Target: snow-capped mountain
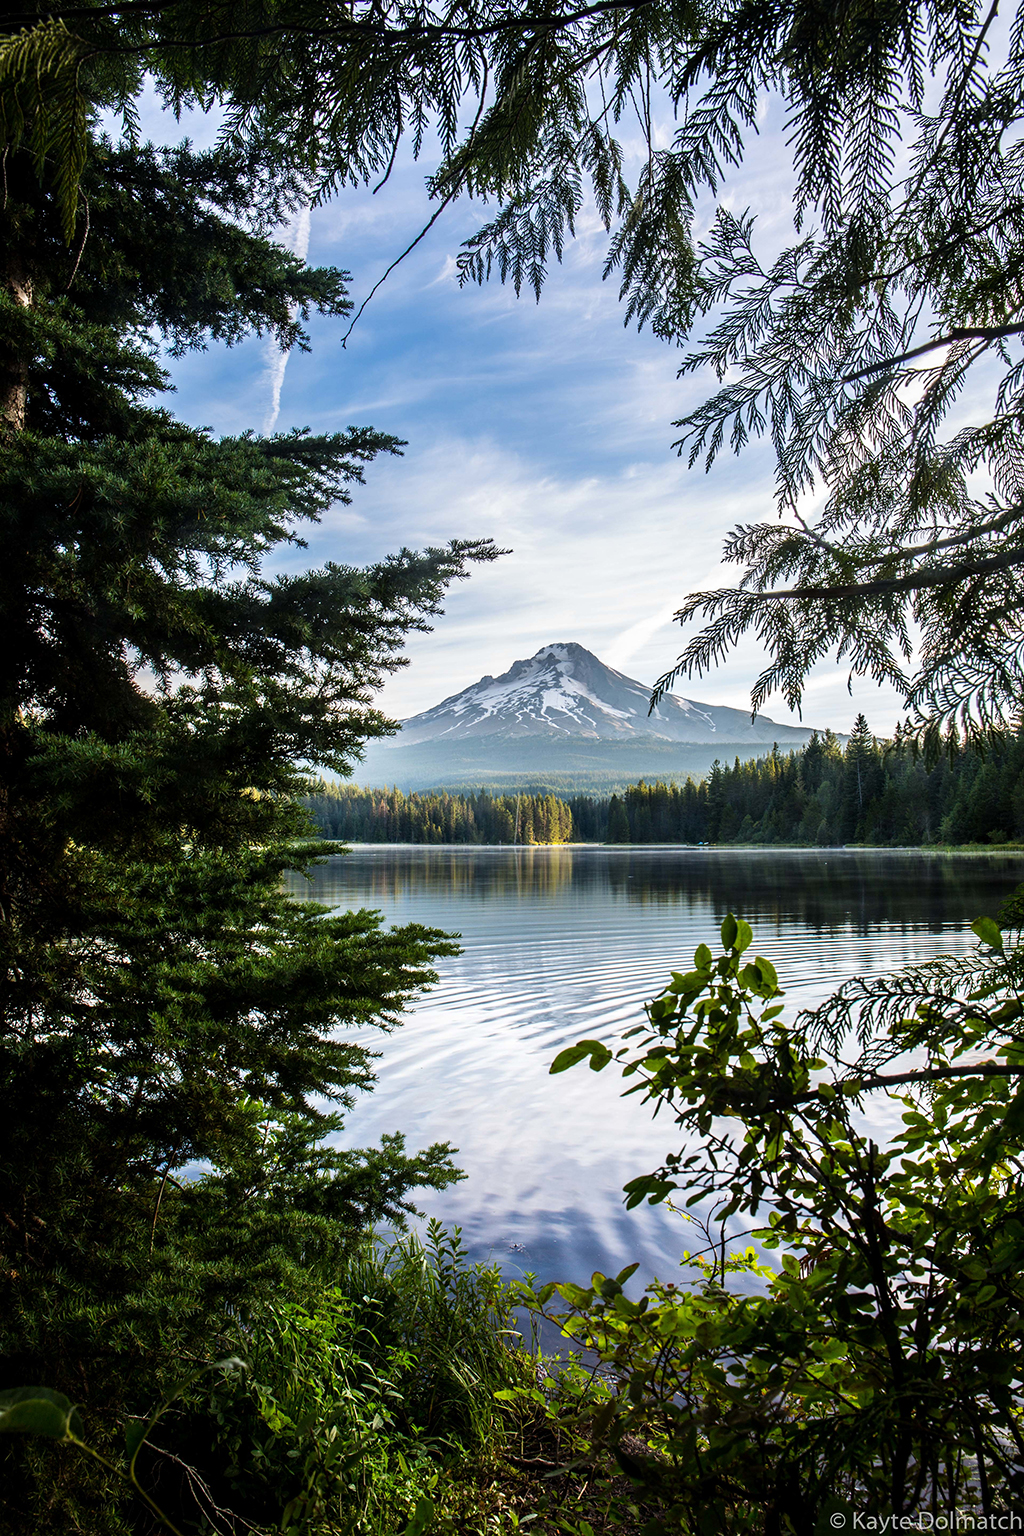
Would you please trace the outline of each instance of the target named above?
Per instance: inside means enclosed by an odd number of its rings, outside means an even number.
[[[651,688],[608,666],[579,644],[567,642],[545,645],[528,659],[516,661],[501,677],[483,676],[478,682],[424,712],[405,720],[398,736],[379,743],[378,750],[474,741],[530,738],[555,740],[635,742],[639,740],[686,743],[804,743],[811,730],[782,725],[740,709],[694,702],[674,694],[665,696],[649,714]]]
[[[609,667],[582,646],[568,642],[543,646],[532,658],[518,661],[499,677],[489,676],[406,721],[397,735],[368,743],[356,780],[367,786],[395,785],[405,790],[435,787],[504,791],[524,785],[607,792],[644,778],[677,781],[706,774],[714,762],[765,755],[776,741],[787,749],[806,743],[811,729],[779,724],[741,709],[700,703],[670,694],[649,715],[650,687]]]

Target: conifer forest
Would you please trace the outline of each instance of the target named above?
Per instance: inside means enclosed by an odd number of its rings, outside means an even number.
[[[807,748],[726,765],[716,763],[705,780],[669,784],[641,782],[611,796],[540,793],[503,794],[376,790],[324,783],[305,801],[322,836],[337,841],[400,843],[533,844],[578,842],[647,843],[726,843],[827,846],[854,844],[913,846],[978,844],[996,846],[1024,840],[1024,736],[991,734],[982,752],[948,743],[940,756],[929,761],[909,743],[877,741],[861,716],[845,749],[831,732],[813,736]]]

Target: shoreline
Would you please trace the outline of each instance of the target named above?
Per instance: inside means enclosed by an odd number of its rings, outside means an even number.
[[[635,851],[652,850],[764,852],[769,853],[902,853],[988,855],[1024,854],[1024,842],[1010,842],[998,844],[925,844],[921,845],[863,844],[837,844],[821,845],[790,843],[780,844],[757,843],[603,842],[573,842],[516,844],[504,843],[364,841],[321,838],[324,845],[341,849],[401,848],[406,849],[465,849],[526,852],[541,849],[583,850],[588,849]]]

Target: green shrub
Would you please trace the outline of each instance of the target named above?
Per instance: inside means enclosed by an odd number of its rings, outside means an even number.
[[[253,1531],[291,1536],[379,1536],[454,1528],[450,1515],[482,1498],[473,1476],[474,1462],[495,1464],[512,1416],[504,1405],[534,1372],[512,1323],[510,1293],[495,1268],[469,1263],[457,1227],[450,1233],[432,1220],[425,1239],[403,1234],[386,1243],[367,1236],[351,1251],[336,1282],[303,1301],[281,1293],[236,1322],[238,1357],[195,1372],[149,1418],[129,1414],[123,1424],[89,1424],[67,1397],[44,1388],[16,1390],[0,1398],[0,1429],[17,1434],[20,1449],[39,1475],[70,1484],[57,1503],[65,1528],[85,1533],[151,1531],[154,1518],[176,1533]]]
[[[468,1263],[458,1228],[450,1232],[432,1220],[425,1241],[407,1234],[386,1243],[368,1240],[355,1251],[337,1285],[325,1290],[315,1307],[272,1301],[247,1325],[238,1347],[251,1365],[248,1374],[216,1380],[194,1404],[200,1434],[215,1425],[215,1453],[233,1510],[294,1536],[401,1531],[423,1497],[438,1497],[439,1469],[482,1452],[502,1437],[502,1417],[493,1394],[521,1380],[529,1362],[517,1351],[508,1293],[496,1269]]]
[[[565,1332],[602,1362],[592,1390],[570,1402],[594,1449],[604,1445],[661,1510],[654,1532],[806,1533],[855,1529],[854,1511],[888,1527],[1004,1529],[1021,1493],[1024,1397],[1024,893],[1021,887],[997,922],[977,918],[978,949],[883,977],[851,981],[817,1010],[786,1023],[774,966],[746,956],[753,936],[747,923],[726,917],[719,956],[701,944],[691,970],[673,977],[617,1059],[647,1101],[670,1109],[688,1141],[658,1169],[627,1184],[627,1205],[684,1195],[707,1246],[683,1257],[697,1274],[696,1286],[656,1283],[637,1301],[622,1289],[630,1274],[520,1290],[524,1302],[542,1310],[558,1296]],[[880,1146],[863,1120],[864,1099],[887,1094],[903,1117],[888,1146]],[[598,1040],[584,1040],[560,1053],[553,1072],[586,1060],[598,1071],[617,1058]],[[767,1267],[741,1237],[753,1236],[777,1261]]]

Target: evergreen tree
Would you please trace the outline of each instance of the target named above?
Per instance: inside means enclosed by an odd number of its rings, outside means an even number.
[[[607,841],[611,843],[631,841],[631,833],[630,824],[625,805],[618,795],[613,795],[609,804],[607,824]]]
[[[872,786],[869,779],[870,759],[873,741],[868,723],[863,713],[858,713],[847,748],[843,781],[841,816],[841,833],[843,841],[854,841],[863,822],[866,802],[869,798]]]
[[[281,211],[273,176],[233,154],[118,147],[95,139],[80,184],[89,209],[88,237],[69,253],[59,212],[26,152],[5,155],[0,235],[9,286],[0,297],[4,424],[0,432],[0,949],[0,1092],[0,1348],[7,1382],[44,1382],[90,1404],[102,1424],[146,1409],[186,1363],[223,1353],[223,1338],[272,1287],[296,1295],[321,1282],[356,1231],[409,1209],[409,1192],[455,1178],[446,1144],[407,1156],[399,1134],[364,1152],[334,1148],[341,1112],[373,1080],[371,1051],[344,1038],[347,1025],[391,1027],[451,944],[419,926],[383,933],[373,913],[333,914],[283,898],[281,874],[313,857],[297,760],[349,771],[364,739],[392,728],[370,703],[412,628],[425,627],[448,582],[490,549],[472,544],[392,557],[365,571],[334,564],[291,577],[264,575],[264,562],[362,478],[363,465],[400,444],[374,430],[219,439],[178,422],[152,399],[167,387],[154,338],[178,350],[257,331],[302,345],[304,315],[347,311],[342,273],[308,269],[260,233]],[[75,1514],[32,1448],[4,1437],[5,1530],[120,1527],[117,1508]]]

